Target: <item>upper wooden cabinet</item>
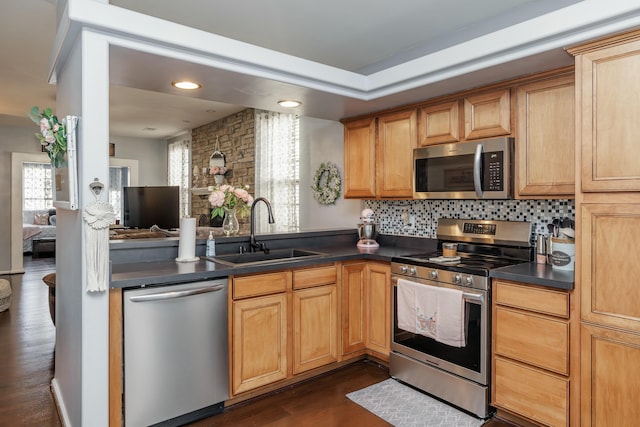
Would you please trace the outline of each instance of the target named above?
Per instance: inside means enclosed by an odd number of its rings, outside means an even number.
[[[638,158],[640,151],[640,104],[638,96],[640,90],[640,31],[619,37],[570,50],[570,52],[576,54],[576,78],[579,83],[577,100],[582,109],[580,118],[582,159],[581,176],[581,187],[583,192],[640,191],[640,162]]]
[[[376,188],[377,196],[383,198],[411,198],[413,194],[413,150],[416,146],[417,140],[417,114],[415,110],[411,110],[378,117],[378,137],[376,149]]]
[[[350,122],[344,124],[344,198],[375,198],[376,194],[375,171],[376,152],[375,145],[375,118],[369,118]]]
[[[418,110],[418,120],[419,132],[418,130],[419,145],[424,146],[436,144],[456,142],[460,140],[459,107],[459,103],[456,99],[455,101],[423,107]]]
[[[464,139],[470,140],[511,134],[511,116],[510,93],[510,89],[505,89],[496,91],[467,96],[463,99],[464,107]]]
[[[511,110],[510,89],[503,89],[484,93],[470,94],[462,98],[425,106],[418,110],[419,142],[420,146],[457,142],[463,140],[472,140],[507,135],[511,134]],[[462,130],[462,139],[460,136]]]
[[[517,88],[517,124],[516,159],[518,166],[516,170],[516,183],[517,195],[521,197],[552,196],[556,195],[573,197],[575,193],[575,95],[574,75],[570,74],[557,78],[527,84]]]
[[[413,151],[417,143],[417,114],[415,110],[410,110],[381,116],[377,118],[370,118],[344,123],[345,167],[345,179],[344,192],[345,198],[411,198],[413,193],[412,185],[413,169]]]

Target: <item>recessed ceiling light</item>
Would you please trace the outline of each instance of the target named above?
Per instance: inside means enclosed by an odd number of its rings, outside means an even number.
[[[189,81],[176,81],[171,83],[176,88],[188,90],[192,90],[201,88],[201,85],[197,83]]]
[[[279,103],[278,104],[283,107],[288,108],[293,108],[297,107],[301,105],[301,103],[300,101],[290,100],[282,100],[277,102]]]

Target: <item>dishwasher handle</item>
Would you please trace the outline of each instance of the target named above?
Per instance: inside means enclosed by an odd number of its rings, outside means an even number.
[[[225,288],[225,284],[220,284],[218,285],[210,286],[199,288],[181,291],[173,291],[142,295],[128,297],[131,302],[145,302],[156,301],[180,298],[201,294],[219,291]]]

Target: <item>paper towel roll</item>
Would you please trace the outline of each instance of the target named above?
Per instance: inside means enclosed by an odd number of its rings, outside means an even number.
[[[185,217],[180,219],[179,242],[178,257],[175,261],[182,262],[190,262],[197,261],[199,258],[195,256],[196,230],[196,219],[194,218]]]

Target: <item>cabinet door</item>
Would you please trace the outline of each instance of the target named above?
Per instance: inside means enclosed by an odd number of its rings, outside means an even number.
[[[640,332],[640,287],[638,283],[640,276],[640,264],[637,257],[640,252],[640,204],[583,204],[581,209],[582,219],[581,235],[582,239],[580,264],[581,274],[581,316],[582,320]]]
[[[520,196],[549,196],[560,195],[575,196],[575,93],[574,76],[570,75],[555,79],[533,83],[519,87],[517,91],[517,109],[518,137],[516,142],[517,174],[517,191]]]
[[[420,146],[424,146],[436,144],[455,142],[459,141],[459,130],[460,126],[459,119],[459,103],[457,100],[450,102],[421,108],[418,113],[418,137]]]
[[[569,418],[568,414],[569,408],[569,383],[568,379],[534,368],[505,359],[496,356],[494,378],[495,398],[493,404],[498,407],[506,409],[548,426],[559,427],[568,425]],[[619,425],[617,424],[601,424],[605,425]]]
[[[233,302],[232,347],[232,391],[234,395],[249,390],[286,378],[287,374],[287,304],[286,292],[270,296],[253,298]]]
[[[417,144],[417,133],[416,120],[417,114],[414,110],[382,116],[378,118],[378,138],[376,150],[376,192],[378,197],[403,198],[411,198],[413,194],[413,150]]]
[[[342,266],[342,354],[345,355],[364,350],[365,346],[364,303],[364,294],[366,262],[351,264],[346,264]]]
[[[640,417],[640,389],[637,382],[640,377],[640,336],[583,324],[581,328],[581,390],[581,424],[585,426],[636,426]]]
[[[337,361],[338,353],[338,310],[337,287],[336,284],[298,290],[293,293],[293,328],[294,356],[293,373],[296,374]]]
[[[510,91],[507,89],[498,91],[465,97],[464,104],[465,139],[476,139],[503,135],[507,135],[511,133]]]
[[[388,360],[390,351],[391,333],[391,292],[390,267],[388,264],[376,263],[369,263],[367,266],[367,279],[365,283],[365,294],[366,320],[365,324],[367,328],[366,339],[366,347],[382,356],[383,359]]]
[[[374,198],[376,189],[375,176],[376,178],[375,159],[375,119],[371,118],[347,123],[344,124],[344,198]]]
[[[640,191],[640,163],[638,159],[640,148],[638,137],[640,133],[640,103],[637,98],[640,91],[640,41],[636,41],[598,50],[580,55],[576,58],[576,77],[582,92],[580,100],[582,107],[580,120],[582,139],[581,143],[582,157],[582,188],[583,192],[630,191]]]

